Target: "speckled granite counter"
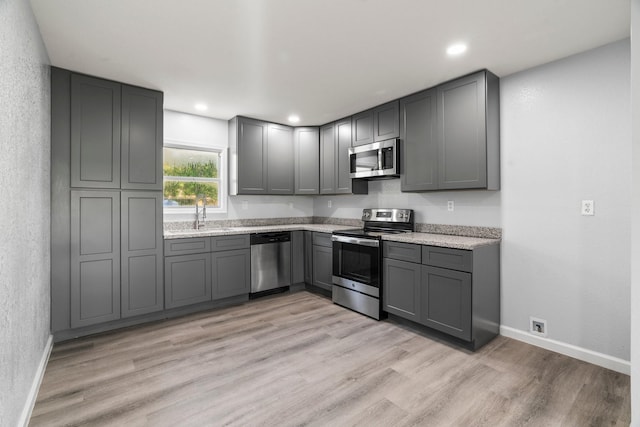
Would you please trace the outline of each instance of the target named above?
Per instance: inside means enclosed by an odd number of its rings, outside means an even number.
[[[413,233],[407,233],[387,235],[382,235],[382,240],[392,241],[406,243],[444,247],[450,248],[472,250],[477,247],[496,244],[500,244],[500,239],[486,238],[482,238],[441,234],[415,232]]]
[[[284,224],[280,225],[248,226],[233,227],[205,228],[198,230],[193,229],[171,230],[164,230],[164,239],[172,239],[196,237],[219,236],[225,235],[244,234],[284,231],[293,231],[297,230],[312,231],[328,233],[332,233],[333,231],[354,228],[354,226],[330,224]]]

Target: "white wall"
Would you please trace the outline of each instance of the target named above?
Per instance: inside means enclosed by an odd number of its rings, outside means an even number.
[[[640,261],[640,210],[640,120],[636,119],[640,116],[640,36],[640,0],[632,0],[631,5],[631,80],[632,112],[631,117],[635,117],[632,127],[632,210],[631,259],[635,261],[631,265],[631,394],[631,406],[632,419],[631,426],[640,427]]]
[[[502,215],[503,236],[502,255],[502,325],[524,331],[528,330],[529,315],[548,321],[548,338],[626,360],[630,358],[630,290],[629,281],[630,261],[631,133],[629,92],[630,84],[630,50],[629,39],[505,77],[501,79]],[[595,200],[595,216],[580,216],[581,199]]]
[[[282,217],[305,217],[313,215],[313,198],[306,196],[228,196],[227,214],[207,214],[209,220],[222,219],[269,218]],[[164,140],[176,140],[197,145],[209,146],[228,147],[228,130],[227,121],[166,110],[164,114]],[[165,221],[180,220],[192,220],[194,215],[190,214],[174,215],[165,215]]]
[[[48,57],[28,1],[22,0],[1,0],[0,5],[0,150],[0,182],[2,207],[0,211],[0,230],[1,235],[0,260],[0,426],[13,426],[18,424],[32,385],[38,373],[39,364],[47,349],[50,325],[50,85]]]
[[[414,209],[417,223],[482,226],[501,227],[501,193],[497,191],[455,191],[412,193],[401,193],[399,179],[386,180],[369,182],[369,195],[354,195],[322,196],[314,198],[314,216],[330,216],[344,218],[361,218],[363,208],[387,207],[394,208],[409,208]],[[454,212],[447,211],[447,201],[454,201]],[[332,207],[327,207],[330,200]]]

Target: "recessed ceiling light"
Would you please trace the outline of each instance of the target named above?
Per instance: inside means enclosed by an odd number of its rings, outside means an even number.
[[[446,51],[448,55],[452,56],[456,56],[461,54],[465,52],[467,48],[466,44],[461,43],[457,43],[449,46]]]
[[[208,107],[206,105],[202,103],[197,103],[199,104],[195,104],[195,109],[199,111],[206,111]]]
[[[288,118],[289,122],[294,123],[298,123],[300,121],[300,117],[296,115],[290,115]]]

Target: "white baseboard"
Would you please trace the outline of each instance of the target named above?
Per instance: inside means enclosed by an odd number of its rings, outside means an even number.
[[[501,335],[568,356],[612,370],[623,374],[630,375],[631,369],[631,363],[628,361],[566,343],[533,335],[525,331],[501,325],[500,330]]]
[[[38,393],[45,371],[53,345],[53,335],[50,334],[46,344],[37,370],[33,380],[31,388],[28,395],[18,424],[16,425],[27,427],[34,407],[35,405]]]

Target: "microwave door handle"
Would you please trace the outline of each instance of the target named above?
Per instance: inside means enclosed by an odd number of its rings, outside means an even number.
[[[382,150],[381,148],[377,150],[377,163],[378,165],[377,170],[383,170],[383,155]]]

